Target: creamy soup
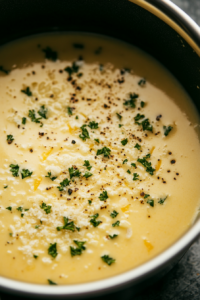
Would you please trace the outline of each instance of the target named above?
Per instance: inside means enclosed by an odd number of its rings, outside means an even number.
[[[198,116],[190,99],[178,82],[155,60],[138,49],[118,41],[99,36],[72,34],[51,34],[31,37],[8,44],[0,49],[0,220],[0,275],[28,282],[46,284],[66,284],[86,282],[106,278],[134,268],[159,254],[173,243],[191,226],[199,207],[200,149],[197,130],[199,122]]]

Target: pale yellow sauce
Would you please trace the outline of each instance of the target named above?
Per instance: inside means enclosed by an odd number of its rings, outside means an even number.
[[[58,284],[81,283],[108,277],[131,269],[141,264],[158,254],[172,244],[191,226],[199,207],[200,149],[198,137],[199,119],[191,100],[175,79],[157,61],[135,48],[117,41],[95,36],[71,34],[52,35],[38,36],[8,44],[0,49],[0,63],[6,70],[13,69],[8,75],[0,71],[0,99],[1,103],[0,124],[0,275],[24,281],[39,283],[48,283],[47,278]],[[35,110],[36,118],[40,117],[37,112],[43,104],[48,109],[47,119],[38,120],[44,124],[31,122],[28,110]],[[68,168],[76,166],[82,175],[71,179],[70,185],[60,192],[57,188],[64,179],[70,179]],[[142,126],[135,123],[134,117],[139,113],[145,115],[153,127],[153,132],[142,130]],[[87,128],[90,138],[85,140],[80,139],[81,126],[92,121],[98,122],[98,129]],[[64,229],[59,231],[55,228],[64,225],[63,216],[68,217],[80,230],[71,231]],[[86,241],[81,255],[71,256],[70,246],[77,248],[73,240]],[[68,81],[69,75],[64,69],[78,59],[80,55],[84,58],[78,61],[79,71],[72,74],[72,79]],[[155,170],[152,175],[136,160],[148,154],[152,155],[147,160]],[[41,50],[48,46],[58,53],[58,61],[45,60],[45,53]],[[136,108],[124,105],[131,92],[139,95],[135,102]],[[48,254],[49,243],[57,243],[57,254],[55,258]],[[96,228],[90,223],[91,217],[98,212],[101,223]],[[109,159],[95,153],[104,147],[111,149]],[[18,177],[13,177],[9,164],[17,164],[20,168]],[[116,261],[109,266],[100,258],[104,255],[108,255]],[[31,176],[21,179],[21,169],[27,169],[32,172]],[[168,136],[164,136],[163,126],[170,126],[174,127]],[[108,198],[105,202],[100,200],[98,195],[107,190]],[[44,203],[51,206],[51,212],[47,214],[40,206]],[[31,97],[22,93],[28,86],[32,93]],[[73,48],[74,43],[84,44],[84,49]],[[9,145],[6,140],[8,135],[13,135],[14,140]],[[88,159],[92,167],[89,171],[83,164]],[[145,76],[146,83],[143,87],[137,84]],[[56,178],[54,181],[46,177],[49,171]],[[119,212],[115,219],[109,216],[114,210]],[[121,68],[130,68],[130,72],[120,73]],[[94,174],[87,179],[83,175],[87,172]],[[139,180],[133,180],[133,172],[139,176]],[[146,202],[154,199],[154,208]],[[99,47],[103,47],[100,54],[94,54]],[[128,144],[123,146],[121,140],[128,139]],[[167,196],[163,205],[157,202]],[[68,107],[72,108],[72,116],[68,115]],[[26,117],[26,125],[22,124],[22,117]],[[107,237],[114,234],[119,235],[113,239]],[[116,221],[120,221],[119,226],[112,226]],[[141,101],[145,101],[145,106],[141,108]],[[117,117],[116,112],[122,116],[121,120]],[[140,149],[134,148],[138,142]],[[73,192],[69,196],[69,187]],[[144,194],[150,195],[146,200]],[[130,165],[135,162],[136,168]],[[16,210],[21,206],[23,211]],[[123,164],[124,159],[129,160]],[[92,201],[90,206],[88,200]]]

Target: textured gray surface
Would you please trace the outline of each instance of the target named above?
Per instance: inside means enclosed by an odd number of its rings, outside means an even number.
[[[173,269],[170,273],[169,273],[157,283],[152,286],[139,295],[133,296],[130,289],[128,292],[124,291],[119,293],[119,297],[115,298],[115,300],[157,300],[200,300],[200,239],[195,243],[193,244],[189,250],[177,265]],[[199,26],[200,24],[200,0],[171,0],[173,2],[186,12]],[[21,297],[17,298],[13,296],[9,296],[2,293],[0,295],[0,300],[17,300],[22,299]],[[111,295],[104,297],[104,300],[109,300],[113,299]]]

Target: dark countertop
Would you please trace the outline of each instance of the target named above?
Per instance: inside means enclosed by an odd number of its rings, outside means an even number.
[[[126,291],[119,293],[119,299],[128,300],[200,300],[200,237],[191,247],[185,255],[173,269],[158,282],[152,286],[148,288],[140,294],[136,296],[132,294],[130,288],[127,294]],[[200,0],[171,0],[182,9],[200,26]],[[20,300],[23,298],[19,297],[9,296],[3,293],[0,293],[0,300]],[[104,300],[112,300],[112,295],[104,296]]]

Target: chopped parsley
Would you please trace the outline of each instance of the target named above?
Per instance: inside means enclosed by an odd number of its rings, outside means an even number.
[[[13,234],[13,233],[9,233],[9,234],[12,238]]]
[[[120,121],[122,118],[122,116],[118,113],[116,113],[117,116]]]
[[[84,166],[90,171],[92,167],[90,164],[91,163],[87,160],[84,160],[84,162],[83,166]]]
[[[153,175],[155,170],[153,167],[152,169],[151,162],[149,162],[148,163],[147,158],[151,157],[149,155],[141,159],[139,158],[136,160],[143,165],[146,169],[146,173],[147,172],[151,175]]]
[[[138,86],[139,84],[142,88],[146,83],[146,81],[143,77],[140,81],[139,79]]]
[[[134,173],[133,176],[133,181],[139,180],[139,174],[138,173]]]
[[[18,177],[19,175],[19,165],[10,164],[9,166],[10,168],[11,174],[12,172],[13,177]]]
[[[127,173],[130,174],[131,174],[131,172],[128,168]]]
[[[148,201],[147,199],[147,203],[151,206],[154,207],[154,200],[153,199],[149,199]]]
[[[99,220],[98,221],[96,220],[99,216],[99,214],[97,213],[94,215],[90,217],[93,219],[90,219],[90,223],[95,227],[99,226],[100,222],[101,223],[103,222]]]
[[[33,255],[33,256],[36,260],[38,257],[38,255]]]
[[[169,196],[167,196],[163,198],[160,198],[158,202],[159,204],[163,204],[167,198]]]
[[[42,50],[45,54],[45,58],[53,61],[56,61],[58,57],[57,52],[52,50],[51,48],[47,46],[44,50],[43,48]]]
[[[83,176],[83,177],[88,178],[92,176],[93,174],[87,171],[86,172]]]
[[[73,248],[75,247],[70,246],[70,250],[71,254],[72,257],[77,255],[81,255],[83,250],[86,250],[86,247],[83,245],[87,242],[85,241],[81,242],[83,241],[74,240],[74,243],[79,247]]]
[[[8,75],[10,71],[9,71],[3,68],[5,67],[1,66],[0,67],[0,71]]]
[[[80,118],[78,117],[77,115],[75,118],[76,120]]]
[[[146,115],[142,115],[138,113],[134,118],[135,120],[136,125],[138,121],[146,117],[144,116]]]
[[[46,173],[49,174],[44,177],[50,178],[53,182],[57,177],[55,176],[51,176],[51,172]]]
[[[120,223],[119,219],[118,221],[117,221],[111,225],[113,226],[111,227],[119,227]]]
[[[92,204],[92,200],[88,200],[88,204],[91,205]]]
[[[64,226],[61,226],[57,227],[57,231],[60,231],[64,229],[69,230],[73,232],[74,232],[76,228],[74,222],[75,221],[70,221],[70,223],[68,218],[64,216],[63,218],[64,222]]]
[[[29,117],[30,117],[32,122],[38,123],[42,123],[40,121],[42,118],[43,117],[37,118],[36,119],[35,110],[29,110],[28,118]]]
[[[112,258],[107,255],[103,255],[105,256],[101,256],[101,259],[110,266],[110,265],[116,261],[116,260]]]
[[[4,186],[4,189],[7,189],[8,187],[8,185]]]
[[[21,207],[15,208],[19,211],[22,212],[23,211],[23,207],[19,206]]]
[[[127,139],[123,139],[121,142],[121,143],[124,147],[128,142],[128,139],[126,138]]]
[[[94,141],[97,141],[95,142],[100,143],[99,139],[94,139]]]
[[[8,209],[6,210],[12,211],[12,207],[10,206],[5,208]]]
[[[145,102],[143,101],[141,101],[140,105],[142,109],[145,105]]]
[[[109,198],[108,197],[107,191],[103,191],[99,196],[100,201],[104,201]]]
[[[50,285],[56,285],[58,284],[52,281],[53,280],[48,279],[49,286]]]
[[[32,172],[27,169],[22,169],[21,173],[22,179],[27,178],[25,177],[30,177],[31,176],[33,172]]]
[[[89,127],[92,129],[98,129],[98,123],[94,122],[96,121],[93,121],[89,122],[88,128]]]
[[[71,67],[69,67],[69,66],[64,69],[64,70],[69,74],[70,78],[73,73],[77,73],[79,70],[79,66],[75,63],[77,62],[73,62]]]
[[[164,134],[165,136],[169,136],[168,135],[171,131],[173,128],[172,126],[163,126]]]
[[[109,215],[113,218],[115,218],[119,213],[115,210],[113,210],[113,212]]]
[[[150,123],[148,118],[146,119],[139,124],[139,123],[137,124],[142,125],[143,131],[145,131],[145,130],[153,132],[153,127]]]
[[[22,120],[22,124],[25,125],[26,123],[26,117],[23,117]]]
[[[73,115],[72,108],[71,107],[67,107],[67,111],[69,116]]]
[[[133,147],[136,148],[139,150],[141,149],[141,144],[140,146],[137,142],[136,145]]]
[[[7,143],[10,144],[12,143],[14,139],[13,135],[7,135]]]
[[[105,156],[103,157],[108,157],[109,158],[111,151],[109,148],[105,147],[101,148],[103,149],[98,149],[96,155],[100,155],[102,154]]]
[[[81,173],[78,169],[79,168],[77,168],[73,166],[72,167],[68,169],[70,177],[71,180],[73,177],[80,177]]]
[[[121,128],[123,125],[124,124],[119,124],[119,128]]]
[[[35,225],[35,229],[38,229],[40,226],[41,225]]]
[[[58,255],[57,250],[57,243],[52,244],[51,242],[50,245],[48,249],[48,254],[52,256],[54,258]]]
[[[131,167],[132,166],[136,168],[136,164],[135,163],[131,163]]]
[[[70,184],[70,180],[66,178],[67,179],[64,179],[61,183],[60,181],[60,186],[57,187],[59,191],[63,191],[65,187],[69,185]]]
[[[109,235],[109,238],[112,239],[116,238],[118,235],[114,234],[113,235]]]
[[[145,194],[144,197],[144,199],[148,198],[150,195],[149,194]]]
[[[134,94],[130,93],[130,99],[126,100],[125,99],[124,105],[127,106],[131,106],[129,107],[135,108],[136,107],[135,103],[137,98],[138,98],[138,94],[132,93]]]
[[[42,118],[47,119],[47,115],[48,109],[44,107],[46,106],[44,105],[42,105],[39,110],[38,113]]]
[[[86,139],[90,139],[89,133],[87,129],[86,130],[86,125],[84,125],[79,128],[82,130],[82,134],[79,135],[79,136],[84,142]]]
[[[47,205],[47,204],[43,202],[41,206],[40,204],[40,208],[44,210],[46,213],[47,214],[51,213],[51,207],[53,206]]]
[[[124,164],[128,162],[128,159],[125,159],[122,164]]]
[[[27,88],[25,90],[21,90],[21,92],[22,92],[28,96],[30,96],[28,97],[32,96],[32,93],[29,87],[25,87]]]

